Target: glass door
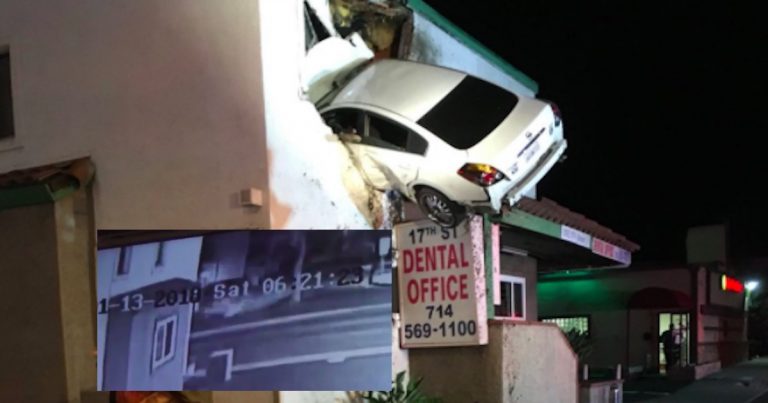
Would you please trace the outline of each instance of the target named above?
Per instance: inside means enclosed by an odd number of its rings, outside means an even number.
[[[672,367],[683,367],[688,365],[689,361],[689,314],[678,312],[663,312],[658,314],[658,331],[659,351],[658,358],[659,369],[661,373],[667,373]]]

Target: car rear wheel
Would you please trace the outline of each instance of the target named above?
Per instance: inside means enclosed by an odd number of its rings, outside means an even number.
[[[417,203],[424,214],[431,220],[443,227],[453,228],[461,222],[466,214],[466,209],[458,204],[452,201],[441,193],[431,188],[423,187],[416,192]]]

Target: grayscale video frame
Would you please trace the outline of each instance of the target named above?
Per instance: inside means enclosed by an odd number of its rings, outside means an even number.
[[[391,230],[254,230],[213,232],[201,235],[103,248],[98,251],[98,302],[99,386],[101,390],[386,390],[391,384],[392,312],[392,251]]]

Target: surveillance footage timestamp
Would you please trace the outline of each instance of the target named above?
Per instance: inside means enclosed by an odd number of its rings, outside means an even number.
[[[111,303],[105,298],[100,299],[98,314],[105,314],[111,311],[118,311],[125,312],[142,310],[146,306],[160,307],[199,303],[205,298],[217,300],[228,298],[246,297],[252,294],[259,293],[266,295],[292,292],[298,289],[301,291],[314,290],[326,287],[341,287],[357,285],[372,285],[374,272],[359,267],[352,269],[343,269],[327,274],[319,271],[314,273],[306,272],[296,275],[292,282],[287,281],[286,276],[267,277],[253,281],[245,280],[236,284],[228,281],[210,285],[204,288],[200,287],[160,290],[155,291],[153,299],[146,298],[143,293],[136,293],[123,296],[118,303]]]

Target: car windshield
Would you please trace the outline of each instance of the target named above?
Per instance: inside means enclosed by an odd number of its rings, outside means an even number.
[[[495,85],[468,75],[444,98],[420,119],[418,123],[455,148],[460,149],[467,149],[478,143],[499,125],[509,114],[519,101],[517,96]]]

